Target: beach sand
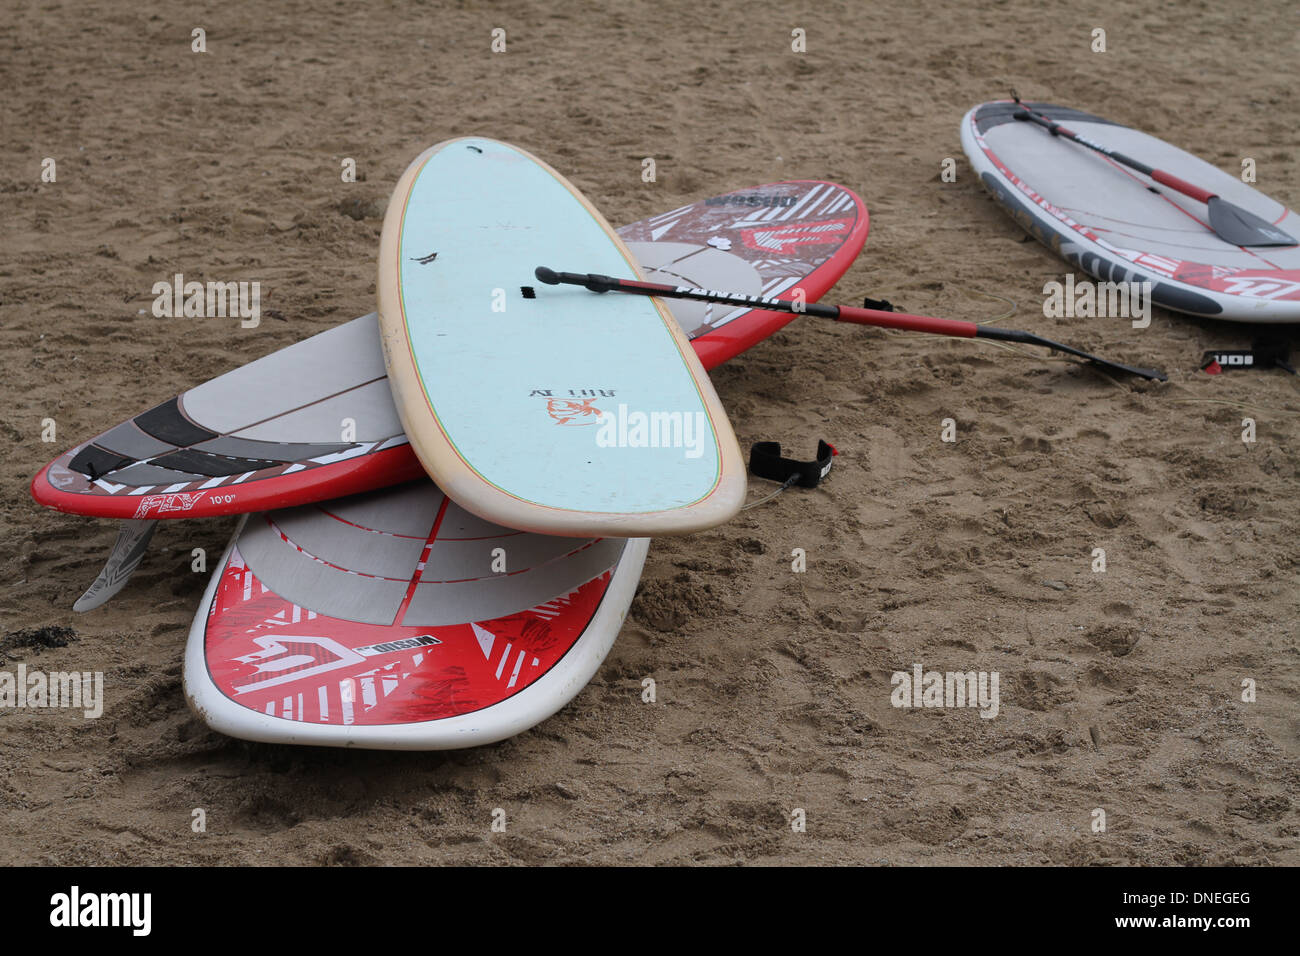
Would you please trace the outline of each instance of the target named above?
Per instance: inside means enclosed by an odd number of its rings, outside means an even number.
[[[299,3],[155,4],[9,2],[0,26],[4,233],[0,283],[1,666],[105,672],[107,708],[98,721],[67,712],[0,710],[0,864],[850,863],[855,864],[1300,864],[1300,693],[1297,484],[1300,385],[1281,371],[1210,376],[1197,370],[1205,348],[1249,346],[1251,328],[1157,312],[1145,331],[1122,319],[1045,319],[1042,286],[1068,269],[992,203],[961,154],[957,122],[972,105],[1009,94],[1068,104],[1153,132],[1229,171],[1255,157],[1261,189],[1293,207],[1300,201],[1294,5],[1046,4],[1017,0],[957,8],[931,3],[626,3],[611,4]],[[889,299],[904,309],[1017,327],[1171,374],[1163,386],[1113,378],[1042,352],[802,320],[712,373],[742,444],[774,439],[802,458],[824,437],[841,450],[831,477],[815,490],[793,489],[709,533],[654,541],[630,619],[594,681],[553,719],[501,745],[454,753],[355,752],[248,744],[210,732],[186,707],[180,680],[183,645],[207,577],[189,570],[193,547],[218,556],[236,519],[163,523],[134,581],[106,607],[80,616],[70,606],[95,577],[116,533],[112,523],[39,509],[26,492],[31,476],[56,453],[200,381],[374,309],[377,238],[388,193],[409,161],[430,143],[474,132],[520,144],[561,170],[617,224],[743,186],[796,177],[835,179],[864,196],[873,225],[862,256],[826,300]],[[153,318],[151,286],[174,275],[262,282],[263,323]],[[892,707],[891,674],[924,669],[998,672],[1000,712]],[[75,632],[52,647],[21,632],[59,626]],[[1107,29],[1107,53],[1090,52],[1093,28]],[[39,181],[44,157],[57,160],[57,183]],[[493,28],[506,30],[507,53],[491,53]],[[191,52],[192,29],[205,29],[207,54]],[[793,29],[806,30],[807,53],[791,52]],[[643,158],[656,159],[657,181],[641,181]],[[944,158],[956,159],[957,181],[941,181]],[[957,442],[940,441],[945,418],[956,421]],[[44,418],[56,420],[57,441],[41,441]],[[1243,418],[1255,420],[1256,442],[1242,442]],[[349,156],[361,181],[340,181]],[[751,478],[752,499],[775,487]]]

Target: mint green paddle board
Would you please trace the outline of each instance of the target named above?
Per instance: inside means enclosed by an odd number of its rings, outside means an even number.
[[[412,446],[429,475],[460,507],[505,527],[553,535],[631,537],[686,533],[722,523],[739,512],[746,489],[745,469],[731,426],[688,339],[660,300],[542,286],[532,277],[537,266],[634,278],[642,277],[629,251],[600,213],[560,174],[522,149],[484,138],[464,138],[441,143],[422,153],[400,179],[383,225],[377,286],[382,343],[395,403]]]

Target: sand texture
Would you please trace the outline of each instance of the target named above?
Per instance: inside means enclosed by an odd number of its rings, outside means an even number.
[[[1300,864],[1300,590],[1297,452],[1300,384],[1280,371],[1209,376],[1197,369],[1205,348],[1249,346],[1250,328],[1156,311],[1148,330],[1119,319],[1044,319],[1042,285],[1068,271],[987,197],[961,153],[957,122],[972,105],[1016,91],[1144,128],[1230,171],[1255,156],[1260,188],[1292,207],[1300,200],[1295,5],[852,2],[578,3],[7,3],[0,19],[3,220],[0,265],[0,667],[104,671],[108,707],[99,721],[66,712],[0,710],[0,863],[543,864]],[[561,170],[617,224],[730,190],[779,179],[826,178],[859,191],[873,223],[863,254],[827,300],[852,305],[868,294],[910,310],[1023,328],[1171,375],[1165,385],[1110,377],[1046,353],[801,319],[711,375],[743,446],[767,438],[806,458],[822,436],[842,451],[831,477],[816,490],[795,489],[706,534],[654,541],[629,621],[595,680],[558,716],[506,743],[461,753],[390,754],[251,745],[210,732],[186,707],[180,680],[184,641],[207,577],[190,571],[191,548],[219,556],[236,519],[163,523],[134,581],[103,609],[72,613],[116,535],[113,523],[40,509],[26,492],[32,474],[63,449],[208,378],[373,309],[379,229],[388,194],[409,161],[432,142],[473,133],[517,143]],[[262,282],[263,321],[153,318],[151,286],[174,275]],[[893,708],[891,674],[915,666],[1000,673],[1001,711]],[[1089,52],[1093,27],[1108,29],[1108,52]],[[57,183],[39,181],[43,158],[57,159]],[[206,29],[207,54],[190,52],[193,28]],[[340,181],[345,157],[356,159],[360,182]],[[507,53],[491,53],[492,29],[506,29]],[[806,30],[807,53],[790,51],[792,29]],[[507,832],[490,832],[494,808],[506,810]],[[641,181],[643,158],[656,159],[657,182]],[[57,442],[41,441],[43,418],[57,421]],[[193,809],[206,810],[207,832],[191,831]],[[940,180],[946,157],[956,159],[957,182]],[[957,423],[957,442],[940,441],[945,418]],[[1243,418],[1256,421],[1256,442],[1241,441]],[[641,701],[645,677],[656,681],[656,703]],[[791,829],[793,809],[806,810],[806,833]],[[1257,700],[1241,701],[1243,679],[1256,681]],[[751,500],[774,487],[751,478]]]

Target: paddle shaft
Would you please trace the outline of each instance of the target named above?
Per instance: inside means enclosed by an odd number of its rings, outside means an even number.
[[[1154,380],[1165,380],[1166,375],[1161,371],[1126,366],[1041,337],[1029,332],[977,325],[973,322],[863,308],[791,301],[756,295],[746,295],[611,277],[606,275],[557,272],[546,267],[538,267],[535,271],[537,280],[550,285],[562,283],[583,286],[591,291],[601,293],[615,291],[635,294],[727,304],[748,308],[758,308],[795,314],[805,314],[850,323],[967,338],[984,338],[1042,346],[1077,356],[1101,365]]]
[[[546,274],[555,280],[551,282],[542,277],[543,269],[538,269],[538,278],[549,285],[558,282],[581,285],[595,292],[621,291],[648,295],[725,304],[827,318],[837,321],[960,337],[975,337],[987,330],[972,322],[862,308],[813,303],[804,303],[755,295],[747,295],[617,278],[595,274],[555,273],[545,269]]]
[[[1016,119],[1032,122],[1045,128],[1054,136],[1061,136],[1104,155],[1149,177],[1153,180],[1206,204],[1217,195],[1160,169],[1155,168],[1080,135],[1045,116],[1033,112],[1022,106],[1021,111],[1014,114]]]

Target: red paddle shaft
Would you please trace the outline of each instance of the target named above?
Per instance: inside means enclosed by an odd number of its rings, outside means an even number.
[[[1023,111],[1015,114],[1016,119],[1031,121],[1045,128],[1054,135],[1061,136],[1109,157],[1115,161],[1134,169],[1158,182],[1201,202],[1206,203],[1217,195],[1166,172],[1148,165],[1078,134],[1045,116],[1022,107]]]
[[[815,303],[801,303],[789,300],[672,286],[663,284],[588,274],[555,273],[544,270],[558,282],[580,284],[593,291],[621,291],[656,296],[692,299],[747,307],[806,314],[850,323],[960,337],[976,337],[981,327],[972,322],[863,308]],[[543,270],[539,269],[537,275],[540,281],[555,284],[542,276]]]
[[[548,285],[565,284],[579,285],[598,293],[617,291],[626,293],[701,301],[809,315],[858,324],[966,338],[986,338],[1042,346],[1086,359],[1099,365],[1154,380],[1166,380],[1165,374],[1157,370],[1132,367],[1113,362],[1027,332],[978,325],[972,322],[871,309],[803,302],[669,285],[600,275],[557,272],[546,267],[536,267],[535,276],[541,282]]]

